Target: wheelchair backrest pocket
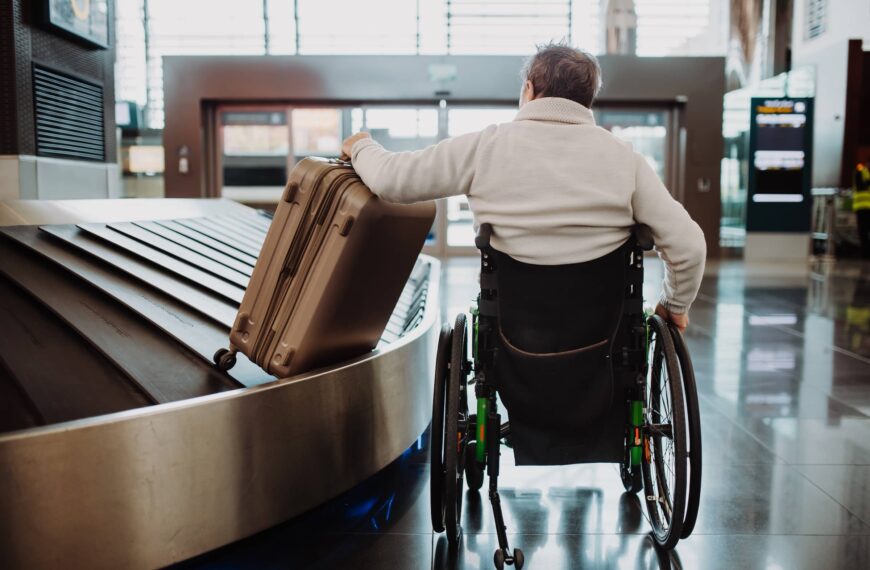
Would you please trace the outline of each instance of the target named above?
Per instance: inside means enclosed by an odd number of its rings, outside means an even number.
[[[501,348],[495,361],[497,387],[499,394],[507,409],[511,422],[518,421],[543,429],[577,430],[599,418],[610,410],[613,397],[613,379],[610,361],[610,339],[605,339],[590,345],[570,350],[552,353],[537,353],[524,350],[511,344],[504,334],[499,334]]]

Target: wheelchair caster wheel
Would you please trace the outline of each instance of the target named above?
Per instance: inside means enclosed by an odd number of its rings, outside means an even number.
[[[236,354],[225,348],[217,350],[213,358],[215,363],[220,370],[226,371],[232,368],[236,363]]]
[[[494,563],[497,570],[504,570],[505,564],[514,566],[517,570],[521,570],[524,565],[524,556],[521,549],[513,549],[513,557],[505,557],[504,551],[500,548],[495,551],[494,558]]]
[[[495,551],[494,556],[494,565],[497,570],[504,570],[505,562],[505,558],[504,551],[500,548]]]

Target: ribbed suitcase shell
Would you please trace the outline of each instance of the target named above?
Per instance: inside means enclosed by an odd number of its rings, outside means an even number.
[[[433,202],[404,205],[389,203],[379,199],[365,186],[347,162],[305,157],[293,170],[275,214],[230,335],[231,348],[243,353],[269,373],[284,377],[360,355],[375,347],[394,308],[434,220],[435,207]]]

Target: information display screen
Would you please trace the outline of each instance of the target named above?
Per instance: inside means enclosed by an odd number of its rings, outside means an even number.
[[[753,98],[751,103],[750,154],[750,164],[747,213],[747,231],[803,231],[809,228],[812,135],[812,99],[792,98]]]

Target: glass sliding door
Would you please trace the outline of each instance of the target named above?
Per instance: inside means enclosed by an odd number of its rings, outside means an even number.
[[[220,196],[247,204],[270,208],[278,201],[292,169],[298,161],[308,156],[335,158],[339,157],[342,132],[342,110],[338,108],[296,108],[288,106],[221,106],[218,110],[220,154]]]
[[[220,196],[247,204],[259,205],[277,202],[287,179],[291,163],[290,109],[283,106],[253,106],[249,107],[233,106],[219,107],[217,114],[220,164],[218,169]]]

